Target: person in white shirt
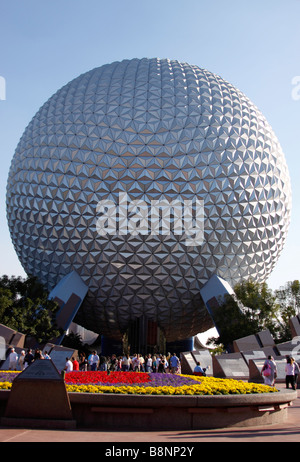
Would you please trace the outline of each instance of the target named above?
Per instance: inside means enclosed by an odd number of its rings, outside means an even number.
[[[67,372],[72,372],[73,370],[73,365],[72,361],[68,358],[66,358],[66,364],[64,370]]]
[[[122,359],[122,371],[129,371],[131,362],[131,359],[129,355],[127,354],[128,355],[124,355]]]
[[[47,351],[45,351],[44,358],[45,359],[51,359],[51,358]]]
[[[156,368],[157,372],[162,359],[161,356],[162,355],[158,355],[156,359]]]
[[[148,354],[148,356],[146,360],[146,372],[152,372],[152,359],[151,354]]]
[[[140,363],[140,371],[144,372],[145,371],[144,366],[145,361],[143,356],[139,354],[138,356]]]
[[[98,366],[99,361],[99,357],[96,351],[93,351],[92,357],[91,360],[91,369],[92,371],[96,371]]]
[[[138,354],[134,354],[134,356],[132,360],[132,363],[133,371],[139,372],[140,370],[140,359]]]
[[[168,360],[167,360],[165,355],[162,356],[162,361],[164,361],[164,365],[165,371],[166,373],[169,366]]]
[[[292,389],[295,390],[296,390],[295,381],[295,368],[294,359],[290,357],[287,357],[287,362],[285,367],[286,379],[286,388],[289,388],[289,384],[291,384]]]
[[[13,347],[9,356],[9,370],[17,370],[18,354],[16,353],[14,348]]]
[[[18,361],[19,366],[21,371],[23,371],[25,366],[25,352],[26,351],[22,350]]]

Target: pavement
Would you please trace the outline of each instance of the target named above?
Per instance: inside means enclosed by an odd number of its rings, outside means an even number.
[[[256,443],[261,442],[300,442],[300,390],[298,390],[298,397],[288,409],[288,416],[287,421],[281,424],[270,425],[263,427],[227,427],[222,429],[204,430],[178,431],[117,431],[110,431],[90,429],[59,430],[31,429],[26,428],[0,427],[0,442],[37,443],[64,443],[77,442],[102,443],[102,449],[109,452],[114,446],[122,447],[122,443],[127,443],[126,447],[142,447],[146,443],[157,447],[161,442],[162,446],[181,447],[189,447],[193,446],[198,447],[199,443],[208,442],[212,443],[217,442],[252,442]],[[164,454],[156,454],[160,456]]]

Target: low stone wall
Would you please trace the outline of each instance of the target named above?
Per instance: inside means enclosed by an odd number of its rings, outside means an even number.
[[[291,390],[281,390],[277,393],[244,395],[194,396],[162,396],[140,395],[97,394],[77,393],[69,393],[70,400],[74,422],[78,428],[90,428],[124,430],[183,430],[212,429],[230,427],[265,426],[285,422],[287,418],[287,408],[297,397],[297,391]],[[8,421],[4,419],[6,404],[10,391],[0,391],[0,414],[3,423]],[[44,426],[46,422],[40,422],[40,427]],[[39,427],[39,422],[35,421],[34,425]],[[21,423],[26,425],[26,420]]]
[[[287,421],[287,410],[292,401],[297,398],[297,392],[292,390],[282,390],[277,393],[248,395],[190,396],[112,395],[108,394],[94,395],[79,393],[69,393],[74,418],[77,422],[78,427],[111,429],[142,430],[177,430],[210,429],[234,426],[268,425]]]

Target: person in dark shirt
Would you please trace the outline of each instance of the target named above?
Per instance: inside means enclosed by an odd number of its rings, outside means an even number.
[[[32,350],[30,349],[28,349],[24,359],[24,366],[25,368],[29,366],[34,360],[34,355],[33,357]]]

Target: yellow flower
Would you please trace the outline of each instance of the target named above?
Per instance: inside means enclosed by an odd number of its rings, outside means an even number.
[[[2,390],[11,389],[12,385],[12,383],[8,382],[0,382],[0,390]]]

